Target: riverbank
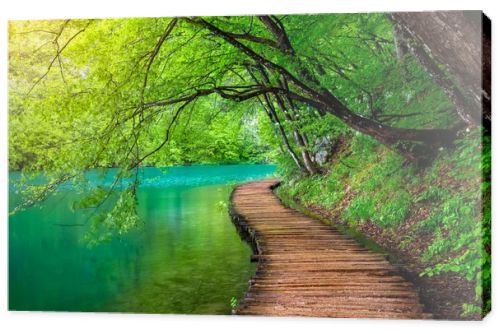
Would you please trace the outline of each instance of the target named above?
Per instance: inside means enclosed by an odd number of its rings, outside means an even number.
[[[307,177],[288,176],[278,189],[279,196],[285,201],[292,201],[306,209],[322,216],[334,225],[346,227],[366,237],[386,249],[407,269],[407,275],[418,288],[428,311],[438,318],[455,319],[479,319],[490,307],[489,295],[490,273],[489,234],[490,210],[488,206],[489,176],[482,174],[482,169],[489,161],[489,155],[481,157],[481,147],[475,137],[470,136],[456,142],[456,150],[444,152],[435,159],[431,166],[418,169],[404,163],[402,159],[387,149],[359,137],[344,141],[325,167],[322,175]]]

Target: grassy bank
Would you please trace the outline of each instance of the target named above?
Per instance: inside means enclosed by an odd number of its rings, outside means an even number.
[[[406,163],[396,154],[365,136],[356,136],[344,140],[341,146],[326,165],[322,175],[308,177],[288,174],[278,192],[281,197],[291,199],[308,209],[327,217],[336,224],[344,224],[362,233],[399,256],[420,290],[427,307],[439,318],[478,318],[491,308],[490,291],[491,272],[490,267],[490,176],[487,172],[490,168],[490,142],[485,142],[480,146],[478,134],[468,133],[457,140],[453,149],[443,149],[430,166],[419,168]]]

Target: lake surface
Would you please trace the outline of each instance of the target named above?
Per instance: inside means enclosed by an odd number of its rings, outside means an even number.
[[[90,248],[83,240],[88,228],[88,211],[72,211],[71,206],[77,196],[68,184],[60,192],[48,199],[41,208],[31,208],[9,218],[9,309],[14,310],[38,310],[216,314],[229,314],[231,310],[231,299],[243,296],[250,278],[255,270],[255,265],[250,262],[251,248],[239,238],[226,209],[221,203],[227,202],[234,183],[271,176],[275,169],[272,165],[235,165],[231,166],[196,166],[159,169],[145,168],[141,170],[142,184],[138,192],[140,214],[146,224],[143,228]],[[110,184],[114,170],[109,170],[103,179],[98,171],[90,171],[87,176],[97,184]],[[20,200],[11,184],[9,198],[11,208]],[[19,173],[10,173],[11,182],[19,177]]]

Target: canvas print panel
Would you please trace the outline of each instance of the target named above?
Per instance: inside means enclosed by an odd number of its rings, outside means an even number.
[[[219,17],[187,17],[13,21],[9,22],[9,309],[15,311],[69,311],[420,319],[480,319],[491,309],[490,150],[491,127],[490,22],[480,11],[278,15]]]

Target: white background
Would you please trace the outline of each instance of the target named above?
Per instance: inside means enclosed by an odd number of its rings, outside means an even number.
[[[329,1],[311,0],[302,1],[284,0],[177,0],[173,1],[131,0],[112,1],[102,0],[31,0],[0,0],[0,165],[0,329],[0,333],[88,333],[92,331],[114,333],[189,333],[193,332],[240,333],[329,333],[338,332],[342,333],[361,332],[368,334],[379,333],[471,333],[500,331],[500,311],[495,310],[482,322],[417,321],[330,319],[244,317],[224,316],[195,316],[139,315],[84,313],[24,312],[7,312],[7,202],[8,198],[7,173],[7,21],[15,19],[35,19],[117,17],[252,14],[362,12],[371,11],[404,11],[478,9],[483,10],[493,20],[493,82],[497,81],[496,63],[499,46],[496,25],[500,21],[499,0],[473,0],[418,0],[414,1],[374,0]],[[493,169],[494,181],[493,219],[494,247],[499,244],[499,235],[496,227],[500,218],[497,210],[499,202],[496,183],[498,148],[498,140],[493,135]],[[500,300],[495,290],[499,279],[498,261],[494,258],[493,309]],[[493,110],[495,115],[498,104],[493,85]],[[495,116],[493,126],[495,133],[500,130]]]

